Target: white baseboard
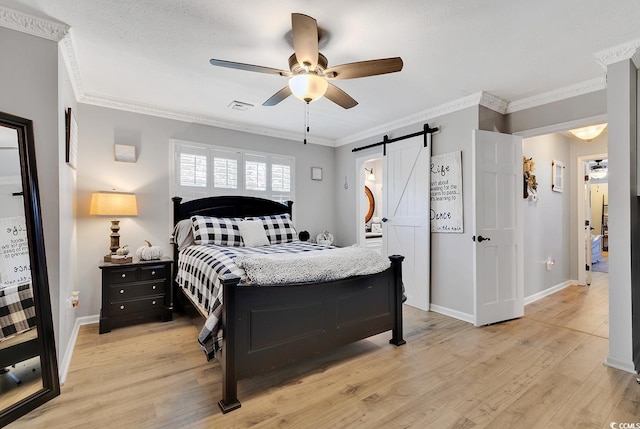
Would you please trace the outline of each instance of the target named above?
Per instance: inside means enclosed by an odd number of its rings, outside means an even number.
[[[571,285],[579,283],[575,280],[568,280],[564,282],[549,288],[530,296],[524,298],[524,304],[526,305],[547,296],[559,291]],[[474,318],[473,314],[469,314],[437,305],[432,303],[430,306],[432,311],[451,317],[470,323],[474,324]]]
[[[430,306],[430,310],[450,317],[470,323],[474,324],[474,319],[473,315],[465,313],[455,310],[444,307],[431,303]]]
[[[578,280],[568,280],[564,282],[546,289],[542,291],[524,298],[524,305],[526,305],[557,292],[571,285],[578,284]]]
[[[60,385],[64,385],[69,368],[80,326],[99,322],[99,315],[94,315],[90,316],[80,317],[76,319],[66,350],[59,367],[59,375]]]
[[[619,360],[610,356],[608,356],[604,362],[603,361],[604,365],[617,369],[625,371],[633,374],[637,374],[635,370],[634,362],[628,362]]]

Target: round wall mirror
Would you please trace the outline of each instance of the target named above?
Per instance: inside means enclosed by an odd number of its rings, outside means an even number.
[[[365,186],[365,194],[368,200],[368,210],[365,216],[365,223],[369,222],[371,219],[375,210],[375,200],[372,192],[369,187]]]

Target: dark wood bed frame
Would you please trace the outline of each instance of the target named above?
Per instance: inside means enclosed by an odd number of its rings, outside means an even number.
[[[238,286],[240,278],[230,274],[222,276],[224,303],[222,307],[223,345],[219,360],[222,368],[222,399],[218,403],[224,414],[241,406],[237,396],[237,380],[268,371],[386,331],[392,330],[391,343],[397,346],[404,344],[402,322],[402,255],[390,256],[391,267],[382,273],[327,282],[276,286]],[[221,196],[183,202],[181,197],[173,197],[174,224],[193,215],[202,215],[218,217],[243,217],[287,213],[291,214],[292,201],[285,204],[253,197]],[[195,306],[176,284],[174,301],[192,313],[188,307]],[[178,249],[174,245],[174,271],[177,270]]]

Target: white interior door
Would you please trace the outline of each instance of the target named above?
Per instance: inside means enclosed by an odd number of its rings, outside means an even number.
[[[386,146],[386,155],[384,159],[383,196],[383,254],[390,255],[397,254],[405,256],[402,267],[403,281],[407,298],[406,304],[425,310],[429,310],[430,296],[429,276],[430,256],[430,242],[429,205],[430,197],[430,166],[431,144],[425,145],[425,135],[394,142]]]
[[[592,280],[591,267],[592,269],[592,251],[591,242],[592,228],[591,215],[592,211],[591,202],[591,187],[589,162],[585,161],[583,164],[583,176],[584,196],[582,210],[583,208],[584,222],[584,228],[583,241],[585,250],[584,269],[584,277],[586,285],[590,285]]]
[[[473,263],[474,281],[475,326],[479,326],[520,317],[524,315],[523,282],[523,225],[522,204],[523,182],[522,159],[522,137],[485,131],[473,130],[473,170],[474,232],[474,259]]]

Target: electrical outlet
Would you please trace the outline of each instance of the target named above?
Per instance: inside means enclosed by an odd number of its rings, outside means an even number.
[[[546,267],[547,271],[550,271],[555,264],[555,259],[551,259],[551,257],[549,257],[546,262]]]

